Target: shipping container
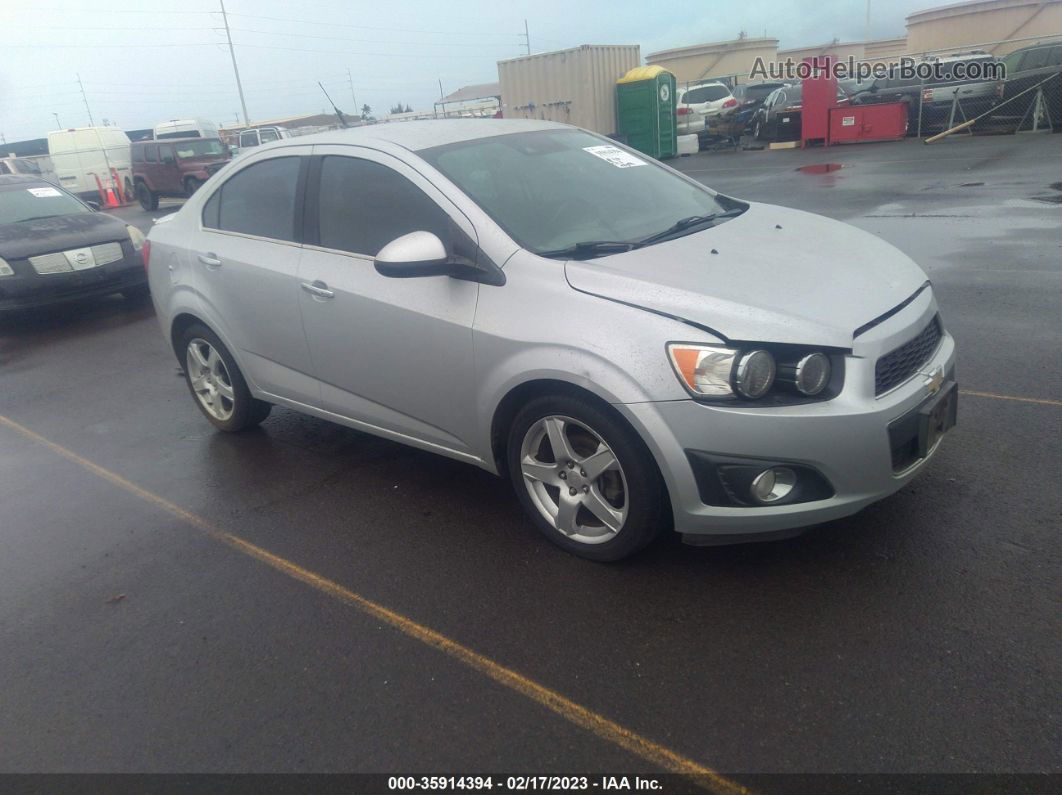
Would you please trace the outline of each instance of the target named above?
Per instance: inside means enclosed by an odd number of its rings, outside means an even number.
[[[607,135],[616,133],[616,82],[631,69],[641,65],[639,45],[583,45],[576,48],[527,56],[498,62],[503,117],[509,118],[541,119],[571,124]]]

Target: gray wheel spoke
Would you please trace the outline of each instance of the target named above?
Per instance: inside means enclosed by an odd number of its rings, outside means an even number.
[[[616,534],[622,526],[625,513],[608,504],[600,495],[594,487],[589,492],[583,495],[582,504],[611,531]]]
[[[211,371],[216,373],[217,371],[220,358],[216,350],[212,347],[210,347],[206,360],[206,365]]]
[[[566,535],[572,535],[576,533],[577,529],[575,521],[578,510],[579,503],[562,496],[559,500],[557,506],[558,510],[555,518],[556,528]]]
[[[542,482],[551,485],[559,485],[559,479],[555,464],[540,462],[526,456],[521,465],[521,470],[524,476],[529,479]]]
[[[600,477],[604,472],[618,468],[618,461],[612,450],[602,444],[598,451],[592,455],[579,462],[580,467],[586,472],[585,476],[588,480],[593,481]]]
[[[206,357],[204,357],[199,345],[194,344],[189,347],[189,354],[198,366],[204,370],[208,370],[210,366]]]
[[[545,424],[550,444],[556,461],[560,463],[565,460],[574,460],[576,456],[574,454],[569,443],[565,432],[566,428],[566,423],[561,419],[557,417],[550,417],[545,420]]]
[[[219,380],[216,384],[216,389],[219,395],[231,401],[234,401],[234,392],[231,386],[222,382]]]
[[[207,377],[205,373],[201,373],[191,378],[191,384],[194,391],[201,392],[207,388]]]

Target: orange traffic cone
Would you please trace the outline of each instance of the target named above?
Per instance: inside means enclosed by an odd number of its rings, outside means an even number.
[[[116,191],[113,187],[109,187],[104,190],[105,202],[105,207],[108,209],[112,209],[120,207],[120,204],[116,195]]]

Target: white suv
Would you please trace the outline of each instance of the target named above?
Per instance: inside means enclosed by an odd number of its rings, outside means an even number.
[[[678,135],[706,132],[708,119],[719,114],[725,109],[737,106],[737,101],[733,96],[730,89],[723,83],[716,81],[697,83],[689,83],[680,88],[676,111]]]

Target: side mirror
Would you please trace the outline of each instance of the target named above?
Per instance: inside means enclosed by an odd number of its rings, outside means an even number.
[[[451,275],[455,269],[443,243],[435,234],[425,231],[415,231],[402,236],[385,245],[377,254],[374,263],[376,270],[382,275],[395,278],[405,278],[429,276]]]
[[[85,203],[94,211],[100,211],[101,207],[100,202],[92,201],[86,201]]]

